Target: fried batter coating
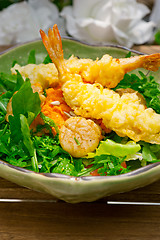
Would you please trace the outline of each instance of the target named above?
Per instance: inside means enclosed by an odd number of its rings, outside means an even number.
[[[135,141],[143,140],[152,143],[160,144],[160,114],[155,113],[153,109],[146,107],[141,101],[136,93],[125,93],[121,96],[117,93],[109,89],[105,88],[100,84],[94,84],[84,83],[81,75],[76,72],[72,73],[63,58],[63,53],[61,39],[57,26],[55,25],[52,30],[50,28],[47,36],[41,29],[41,34],[43,42],[52,60],[56,66],[59,73],[59,81],[63,84],[62,87],[64,97],[67,104],[74,110],[75,114],[83,117],[95,119],[101,119],[106,127],[111,129],[117,133],[118,135],[123,137],[127,136]],[[148,56],[139,56],[128,59],[120,60],[120,65],[122,65],[125,70],[137,67],[144,67],[148,69],[156,70],[160,64],[160,53]],[[104,69],[100,67],[100,72],[104,72]]]
[[[136,92],[132,93],[125,93],[121,96],[117,93],[112,90],[104,88],[105,89],[100,89],[94,84],[85,84],[82,82],[77,83],[73,81],[67,81],[62,88],[65,100],[70,107],[74,110],[75,114],[83,117],[90,118],[102,119],[102,121],[107,128],[111,129],[116,132],[119,136],[123,137],[127,136],[137,142],[138,141],[143,140],[147,142],[160,144],[160,114],[155,113],[153,109],[147,107],[143,104],[141,104],[141,99],[137,96]]]
[[[18,70],[24,79],[29,78],[32,85],[37,83],[41,85],[43,89],[44,89],[50,86],[53,87],[57,85],[58,83],[58,72],[54,64],[52,63],[48,63],[50,64],[40,64],[38,65],[34,64],[30,64],[23,66],[18,65],[20,64],[14,64],[16,65],[12,68],[11,69],[12,74],[17,74],[16,70]]]
[[[103,56],[100,60],[98,59],[94,61],[90,59],[79,59],[73,56],[68,60],[63,59],[63,53],[61,39],[57,26],[58,25],[54,25],[53,29],[49,29],[47,37],[43,30],[39,30],[45,47],[50,57],[55,64],[58,69],[61,76],[61,80],[63,80],[63,76],[66,72],[70,72],[72,74],[77,74],[81,77],[82,81],[90,83],[100,83],[103,87],[113,88],[117,86],[117,85],[123,78],[126,73],[138,68],[142,68],[153,71],[157,71],[160,66],[160,53],[149,55],[143,55],[126,58],[117,59],[107,54]]]

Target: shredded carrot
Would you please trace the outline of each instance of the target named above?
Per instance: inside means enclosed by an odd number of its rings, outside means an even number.
[[[46,98],[41,110],[44,114],[46,116],[47,116],[53,120],[55,120],[54,121],[58,127],[58,128],[62,128],[61,127],[68,118],[69,118],[66,113],[70,114],[68,113],[72,110],[71,109],[66,103],[63,98],[63,94],[61,88],[59,87],[57,88],[50,88],[46,90],[47,97]],[[57,101],[61,104],[57,105],[52,104],[56,101]],[[54,128],[52,128],[53,134],[57,133],[56,132]]]

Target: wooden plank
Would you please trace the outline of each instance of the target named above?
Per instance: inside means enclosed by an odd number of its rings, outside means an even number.
[[[158,45],[144,45],[140,46],[135,46],[131,49],[133,49],[143,53],[148,54],[159,53],[160,51],[160,46]]]
[[[160,239],[160,220],[159,215],[160,207],[154,206],[138,206],[110,205],[98,203],[67,204],[67,203],[60,202],[55,204],[51,203],[0,203],[0,240],[7,240],[11,239],[22,240],[26,239],[35,240],[39,240],[43,239],[48,240],[55,239],[68,240],[72,240],[76,239],[81,240],[96,240],[115,239],[128,240],[126,239],[135,240],[148,240],[152,239],[156,240]]]
[[[0,53],[12,47],[14,45],[0,45]]]
[[[56,198],[48,194],[43,193],[34,191],[23,187],[6,180],[2,178],[0,178],[0,199],[12,199],[35,200],[57,200]]]

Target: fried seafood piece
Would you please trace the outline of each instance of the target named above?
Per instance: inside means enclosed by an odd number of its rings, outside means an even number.
[[[126,89],[122,88],[118,88],[120,89],[116,89],[116,91],[114,92],[116,92],[121,96],[125,93],[136,93],[136,94],[138,97],[140,101],[140,103],[144,105],[145,107],[146,105],[147,104],[145,99],[142,94],[141,94],[137,91],[134,90],[130,88],[124,88]]]
[[[60,128],[59,135],[60,145],[61,143],[62,148],[72,155],[72,156],[77,158],[80,157],[84,157],[89,152],[90,152],[94,151],[97,147],[101,138],[101,133],[100,129],[97,124],[93,121],[89,119],[88,120],[84,118],[80,117],[72,117],[65,121],[64,125]]]
[[[67,71],[73,74],[77,74],[84,82],[93,83],[100,83],[103,87],[113,88],[117,86],[117,85],[123,78],[126,73],[138,68],[142,68],[153,71],[157,71],[160,66],[160,53],[149,55],[133,56],[135,57],[117,59],[107,54],[102,57],[101,59],[97,59],[94,61],[90,59],[79,59],[73,56],[70,59],[66,60],[63,57],[61,38],[56,24],[55,26],[54,24],[53,29],[49,29],[48,36],[43,32],[45,31],[40,30],[41,37],[44,44],[48,52],[50,57],[55,64],[55,65],[59,67],[61,73],[61,77],[64,81],[67,79],[62,77]]]
[[[57,85],[58,83],[58,73],[56,68],[54,64],[52,63],[48,63],[50,64],[40,64],[38,65],[34,64],[30,64],[23,66],[18,65],[20,64],[14,64],[16,65],[12,68],[11,69],[11,73],[13,74],[17,74],[16,70],[18,70],[24,79],[29,78],[31,83],[32,84],[39,84],[41,85],[43,89],[45,89],[50,86],[53,87]]]
[[[135,141],[143,140],[147,142],[153,143],[160,144],[160,114],[157,114],[154,110],[150,108],[146,108],[145,104],[141,103],[141,99],[139,97],[136,92],[132,92],[124,93],[121,95],[110,89],[105,88],[100,84],[95,83],[95,84],[84,83],[82,77],[78,73],[73,74],[69,69],[65,63],[63,56],[62,45],[60,35],[56,24],[51,31],[51,28],[48,33],[48,37],[42,30],[41,33],[42,39],[47,50],[52,60],[56,66],[58,70],[59,75],[59,79],[62,84],[62,89],[65,100],[68,105],[74,110],[75,114],[83,117],[95,119],[101,119],[105,126],[107,128],[111,129],[116,132],[119,136],[123,137],[127,136]],[[150,64],[145,62],[144,66],[153,66],[152,57],[151,58],[144,56],[140,57],[139,59],[150,59]],[[154,55],[158,58],[158,65],[156,65],[154,69],[156,69],[159,64],[159,54]],[[132,65],[136,65],[132,58]],[[138,58],[136,56],[136,62]],[[128,62],[131,61],[127,59]]]
[[[141,99],[139,97],[136,92],[130,93],[125,93],[120,96],[119,94],[112,90],[104,88],[105,89],[100,89],[94,84],[85,84],[82,82],[77,83],[73,81],[67,81],[62,87],[63,93],[65,100],[70,107],[74,110],[75,114],[83,117],[90,118],[101,119],[106,128],[112,129],[114,131],[120,136],[123,137],[127,136],[137,142],[141,140],[152,143],[160,144],[160,114],[155,113],[154,109],[146,108],[145,104],[141,103]]]

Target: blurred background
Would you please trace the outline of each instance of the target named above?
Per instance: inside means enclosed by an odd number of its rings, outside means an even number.
[[[0,0],[0,46],[12,45],[38,39],[40,38],[39,31],[40,28],[47,32],[49,28],[53,26],[56,22],[60,31],[62,37],[69,36],[87,43],[96,44],[119,44],[130,48],[135,45],[146,44],[160,44],[160,0],[81,0],[30,0],[26,1],[18,0]]]
[[[63,7],[68,5],[72,5],[72,0],[51,0],[52,3],[56,4],[60,11],[61,10],[62,10]],[[0,0],[0,10],[1,10],[5,8],[14,3],[22,2],[24,0]],[[138,0],[137,2],[143,3],[147,5],[150,9],[152,9],[154,2],[154,0]]]

